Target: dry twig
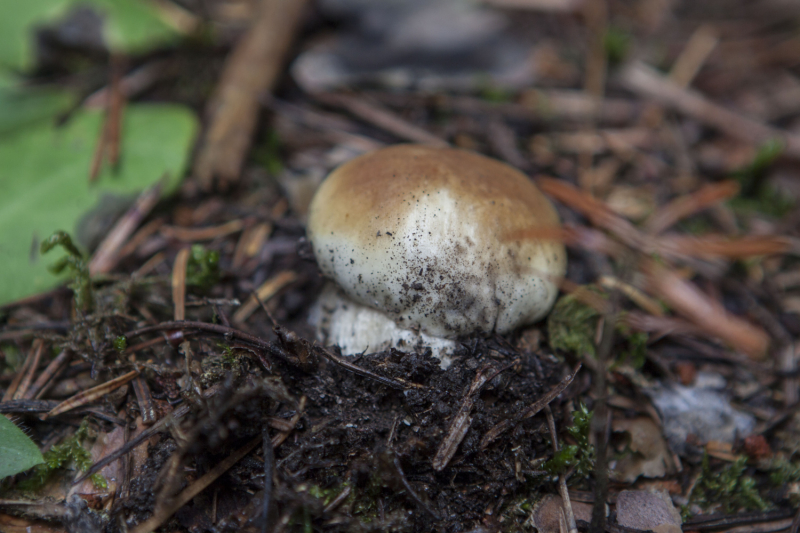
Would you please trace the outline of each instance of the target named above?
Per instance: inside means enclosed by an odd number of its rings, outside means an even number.
[[[247,33],[240,41],[228,59],[215,95],[207,106],[209,124],[199,148],[193,171],[203,188],[211,189],[215,178],[219,179],[223,187],[238,179],[257,123],[261,96],[275,86],[306,4],[306,0],[262,0],[258,15]]]

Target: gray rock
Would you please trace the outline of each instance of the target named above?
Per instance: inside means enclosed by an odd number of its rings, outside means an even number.
[[[735,410],[731,405],[725,392],[715,388],[687,387],[676,384],[665,384],[660,387],[647,391],[663,420],[663,431],[672,450],[680,455],[687,453],[687,437],[692,434],[701,442],[717,441],[731,443],[738,437],[742,438],[748,436],[755,428],[755,420],[752,415]]]

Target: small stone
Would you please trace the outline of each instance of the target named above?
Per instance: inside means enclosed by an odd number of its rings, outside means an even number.
[[[680,533],[682,520],[679,512],[674,506],[668,494],[660,491],[622,491],[618,496],[616,506],[618,524],[625,527],[641,530],[652,530],[658,533]]]

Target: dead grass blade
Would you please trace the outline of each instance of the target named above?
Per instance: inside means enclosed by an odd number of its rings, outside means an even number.
[[[743,352],[755,359],[760,360],[766,355],[769,344],[769,338],[764,330],[742,319],[728,313],[720,303],[707,296],[691,283],[683,279],[673,272],[651,260],[642,261],[642,269],[647,279],[649,292],[663,299],[674,310],[710,334],[723,340],[734,348]]]
[[[740,259],[748,257],[781,254],[788,252],[793,245],[788,238],[777,236],[756,236],[731,239],[723,235],[712,235],[697,237],[685,235],[660,236],[655,243],[656,250],[663,255],[669,255],[677,257],[688,256],[704,259],[726,258],[731,259]]]
[[[368,102],[362,97],[338,93],[320,93],[312,96],[317,100],[325,104],[343,108],[365,121],[378,127],[404,140],[440,147],[448,147],[449,143],[424,129],[409,122],[392,112],[376,104]]]
[[[239,325],[244,323],[249,317],[260,305],[259,301],[266,303],[281,290],[290,284],[297,280],[297,274],[292,271],[282,271],[265,281],[257,290],[255,296],[251,296],[234,314],[232,318],[232,322]]]
[[[50,417],[55,416],[90,403],[126,384],[138,376],[140,371],[134,370],[119,377],[97,386],[81,392],[62,402],[50,411],[41,417],[43,420]]]
[[[717,183],[708,184],[691,194],[682,196],[672,201],[655,212],[647,222],[645,228],[648,233],[655,234],[660,233],[680,220],[699,212],[717,203],[735,196],[739,193],[739,184],[731,179]]]
[[[670,79],[678,85],[682,87],[688,87],[702,67],[711,53],[716,47],[719,41],[716,30],[709,25],[705,24],[696,29],[687,42],[683,50],[673,65],[669,75]]]
[[[612,232],[626,244],[636,249],[642,249],[644,245],[644,236],[631,223],[616,214],[604,203],[596,198],[564,181],[548,177],[541,176],[536,179],[537,185],[547,194],[584,215],[595,225]]]
[[[484,436],[480,444],[481,449],[484,449],[508,429],[512,427],[520,421],[535,415],[562,393],[572,382],[579,371],[582,365],[579,363],[570,375],[566,377],[557,385],[542,397],[526,409],[512,418],[503,421],[491,428]]]
[[[42,372],[30,388],[25,395],[25,399],[29,399],[40,398],[49,387],[48,383],[61,371],[72,357],[73,352],[69,350],[62,350],[47,366]]]
[[[23,377],[12,397],[13,400],[24,399],[33,380],[33,377],[39,365],[40,360],[45,347],[44,341],[40,339],[34,339],[28,358],[30,362],[26,361],[26,365]]]
[[[163,183],[159,182],[141,193],[134,204],[113,227],[103,240],[97,249],[89,264],[89,270],[91,275],[107,273],[113,269],[121,256],[120,252],[125,242],[133,233],[142,221],[151,211],[158,201]]]
[[[190,252],[190,248],[183,248],[178,253],[174,262],[171,281],[173,302],[174,306],[174,320],[180,321],[185,319],[186,274]]]
[[[160,232],[164,237],[184,242],[194,242],[211,240],[229,235],[241,231],[244,227],[244,221],[236,219],[218,226],[201,228],[187,228],[165,225],[160,228]]]
[[[565,226],[563,227],[546,227],[528,228],[507,233],[502,237],[502,241],[531,240],[540,240],[544,241],[551,240],[561,242],[569,246],[589,250],[612,257],[618,256],[623,250],[623,246],[600,231],[582,226]]]
[[[566,483],[565,474],[558,475],[558,483],[559,493],[562,500],[564,513],[567,525],[567,529],[568,533],[577,533],[577,525],[572,507],[568,489]],[[548,428],[550,433],[551,441],[554,455],[559,452],[558,438],[553,415],[548,403],[544,407]]]
[[[664,311],[657,301],[654,300],[645,294],[636,287],[613,276],[601,276],[598,281],[605,288],[618,290],[642,309],[655,316],[660,317],[664,315]],[[593,295],[590,291],[583,291]],[[607,306],[611,307],[604,299]]]

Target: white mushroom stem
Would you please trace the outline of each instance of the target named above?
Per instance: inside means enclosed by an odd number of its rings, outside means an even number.
[[[332,284],[328,284],[323,291],[312,309],[309,322],[317,328],[317,337],[325,344],[331,346],[335,345],[339,346],[343,355],[354,355],[366,352],[377,352],[394,348],[403,352],[410,352],[431,348],[434,357],[440,358],[442,368],[447,368],[451,362],[450,356],[458,345],[455,341],[401,328],[385,314],[350,299]]]

